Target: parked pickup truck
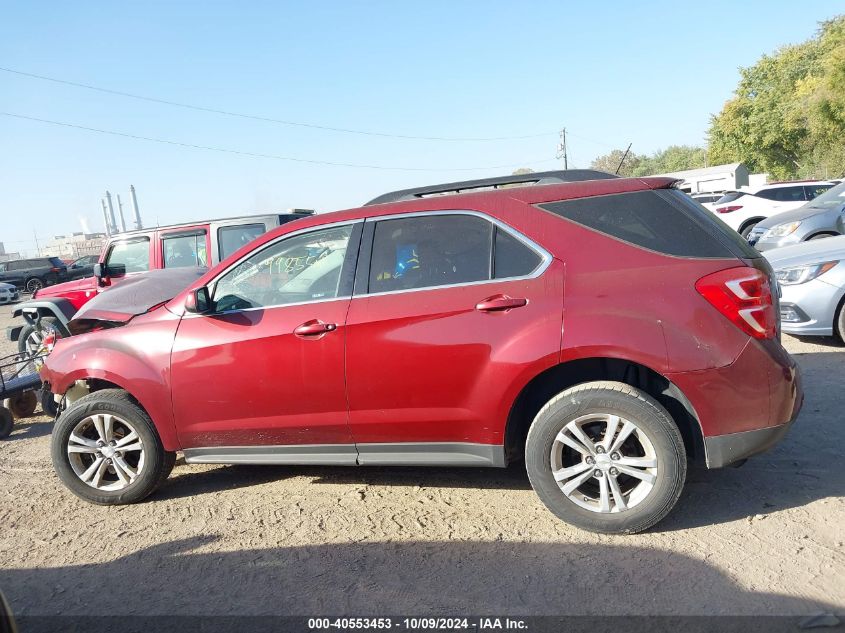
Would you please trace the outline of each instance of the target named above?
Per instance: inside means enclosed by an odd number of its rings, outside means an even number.
[[[123,280],[150,270],[183,267],[212,267],[245,244],[268,231],[287,222],[314,214],[309,210],[294,210],[288,213],[245,216],[143,229],[113,235],[105,246],[94,268],[94,276],[58,284],[37,290],[30,300],[16,305],[12,316],[19,318],[25,313],[40,319],[41,328],[36,328],[29,318],[7,328],[8,339],[17,342],[20,353],[33,353],[41,347],[42,330],[53,329],[58,337],[69,335],[68,323],[77,311],[92,298]]]

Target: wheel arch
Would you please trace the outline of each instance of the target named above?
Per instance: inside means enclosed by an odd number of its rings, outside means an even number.
[[[817,237],[825,236],[832,237],[839,236],[840,234],[834,231],[825,230],[821,230],[813,233],[806,237],[803,241],[808,241]]]
[[[181,450],[172,415],[169,398],[165,404],[161,404],[155,393],[139,393],[137,389],[131,389],[129,385],[138,384],[137,379],[129,380],[120,375],[104,369],[80,369],[62,377],[62,382],[58,386],[45,382],[53,392],[63,395],[78,382],[86,382],[90,393],[107,389],[119,389],[123,391],[141,408],[147,413],[154,424],[164,447],[168,451]]]
[[[527,432],[537,413],[553,396],[575,385],[601,380],[618,381],[640,389],[654,398],[665,407],[681,432],[687,453],[693,460],[703,462],[705,458],[703,434],[695,409],[680,389],[666,377],[653,369],[635,361],[613,357],[586,357],[567,361],[546,369],[528,382],[515,399],[508,414],[505,432],[505,457],[507,462],[516,461],[522,458]]]
[[[755,225],[760,222],[766,219],[766,217],[754,217],[746,220],[741,224],[737,232],[741,233],[747,228],[751,225]]]

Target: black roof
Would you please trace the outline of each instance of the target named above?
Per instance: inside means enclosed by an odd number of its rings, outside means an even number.
[[[602,171],[586,169],[571,169],[521,174],[432,185],[400,190],[383,194],[367,202],[365,206],[407,200],[417,199],[435,195],[455,194],[469,192],[477,189],[490,188],[495,189],[505,186],[555,184],[592,180],[618,178],[619,176]]]

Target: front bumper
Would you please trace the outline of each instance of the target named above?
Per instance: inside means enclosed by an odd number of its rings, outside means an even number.
[[[767,238],[763,238],[760,234],[756,234],[753,230],[748,237],[749,244],[761,252],[785,246],[797,244],[801,241],[800,237],[794,233],[783,237]]]
[[[19,296],[18,292],[13,294],[0,294],[0,304],[5,304],[14,303],[19,301]]]
[[[833,336],[833,322],[837,308],[845,292],[845,288],[841,288],[817,278],[803,284],[787,286],[781,285],[781,298],[780,303],[782,332],[800,336]]]

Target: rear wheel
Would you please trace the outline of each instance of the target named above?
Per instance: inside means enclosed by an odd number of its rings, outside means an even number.
[[[45,284],[44,285],[44,281],[39,278],[31,278],[26,281],[25,286],[26,290],[30,293],[32,293],[43,288]]]
[[[18,347],[19,353],[31,356],[37,353],[41,348],[45,331],[49,330],[55,333],[56,338],[60,338],[62,334],[59,320],[54,317],[45,317],[40,318],[39,326],[40,330],[29,324],[24,325],[19,334],[18,339]]]
[[[566,390],[547,403],[532,422],[526,441],[526,464],[531,485],[545,505],[561,519],[586,530],[605,533],[635,533],[655,525],[671,511],[681,494],[686,474],[686,452],[680,432],[665,409],[655,400],[640,390],[623,383],[602,381],[583,384]]]
[[[144,410],[123,390],[109,389],[95,392],[81,398],[63,412],[57,421],[52,435],[52,460],[57,473],[65,485],[77,496],[92,503],[103,505],[129,504],[141,501],[154,491],[169,475],[175,461],[175,453],[165,451],[152,421]]]

